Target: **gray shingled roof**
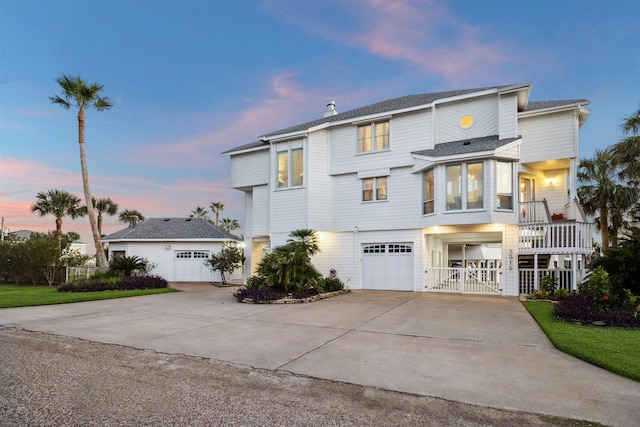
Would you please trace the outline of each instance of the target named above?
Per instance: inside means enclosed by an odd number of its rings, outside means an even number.
[[[447,98],[479,92],[492,89],[499,90],[507,88],[514,87],[514,85],[502,85],[471,89],[457,90],[440,92],[409,95],[391,99],[364,106],[331,116],[321,118],[272,132],[266,134],[261,138],[266,139],[273,137],[290,133],[303,131],[313,127],[328,123],[355,119],[362,117],[411,108],[430,104],[437,100]],[[530,111],[567,105],[576,104],[588,105],[590,101],[583,99],[578,100],[550,101],[528,102],[525,111]],[[224,154],[263,147],[268,145],[268,142],[260,140],[254,142],[233,148],[223,152]]]
[[[493,151],[498,148],[515,141],[522,137],[514,138],[501,139],[496,135],[478,138],[468,139],[444,143],[436,144],[433,149],[424,150],[412,152],[412,154],[431,157],[440,157],[458,155],[479,152]]]
[[[354,109],[345,112],[311,121],[265,134],[262,138],[268,138],[293,132],[303,131],[321,124],[353,119],[361,117],[415,107],[422,105],[427,105],[439,99],[453,97],[491,89],[501,89],[514,86],[512,85],[504,85],[502,86],[493,86],[480,88],[448,91],[431,93],[408,95],[383,101]],[[223,152],[223,154],[260,147],[269,144],[263,141],[257,141],[252,143],[242,145]]]
[[[322,118],[273,132],[264,135],[265,138],[303,130],[326,123],[345,120],[354,119],[360,117],[378,114],[429,104],[439,99],[453,97],[491,89],[500,89],[513,86],[511,85],[479,88],[420,94],[408,95],[383,101],[351,110],[331,116]]]
[[[591,103],[585,99],[576,99],[574,100],[566,100],[544,101],[529,101],[524,111],[530,111],[549,108],[559,107],[561,106],[578,104],[583,105],[588,105]]]
[[[238,237],[231,234],[225,231],[206,220],[202,218],[149,218],[140,222],[134,227],[128,227],[111,234],[101,240],[106,241],[129,240],[142,240],[146,239],[157,240],[186,239],[206,239],[210,240],[217,239],[221,240],[230,239],[238,240]]]

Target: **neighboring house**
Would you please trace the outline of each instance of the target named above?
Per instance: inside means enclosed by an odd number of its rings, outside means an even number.
[[[102,238],[103,243],[108,244],[110,258],[121,256],[136,256],[147,259],[154,268],[151,273],[158,275],[171,282],[211,282],[220,280],[219,272],[213,273],[203,263],[213,253],[221,252],[224,242],[240,240],[239,238],[225,231],[206,220],[201,218],[150,218],[139,222],[134,222],[128,227]]]
[[[245,278],[253,273],[265,252],[286,242],[289,232],[303,227],[319,231],[321,253],[313,257],[314,264],[326,276],[332,268],[349,288],[478,293],[516,295],[537,289],[542,276],[553,273],[565,288],[574,289],[584,274],[585,263],[592,250],[591,229],[576,198],[579,130],[590,114],[587,100],[529,102],[531,84],[512,85],[404,96],[338,114],[332,101],[322,118],[261,136],[261,140],[226,151],[231,161],[230,186],[245,193]]]

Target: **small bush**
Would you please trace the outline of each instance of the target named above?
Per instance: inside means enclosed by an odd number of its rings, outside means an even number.
[[[558,278],[549,274],[547,274],[541,279],[540,284],[540,289],[550,295],[554,294],[557,288],[558,284]]]
[[[254,276],[249,277],[246,282],[246,288],[258,288],[258,289],[267,287],[266,279],[263,277],[254,275]]]
[[[332,292],[342,290],[344,289],[344,283],[338,278],[329,276],[324,279],[324,288],[325,292]]]
[[[159,288],[164,288],[168,287],[168,282],[160,276],[138,276],[112,277],[107,275],[106,277],[98,278],[91,277],[91,278],[68,283],[58,286],[58,292],[96,292],[114,290],[154,289]]]
[[[559,301],[561,301],[569,297],[572,294],[566,289],[562,288],[558,288],[554,293],[552,299]]]
[[[578,322],[586,324],[596,320],[601,320],[598,311],[593,309],[591,300],[583,294],[578,293],[571,295],[559,303],[554,308],[554,313],[558,318],[569,321]]]
[[[277,300],[281,298],[282,294],[274,291],[268,288],[256,288],[258,287],[244,288],[244,287],[238,289],[233,295],[237,301],[241,302],[246,299],[250,299],[256,301],[264,301]]]

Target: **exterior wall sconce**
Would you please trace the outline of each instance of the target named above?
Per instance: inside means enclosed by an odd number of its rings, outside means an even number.
[[[357,226],[354,226],[353,231],[354,233],[358,233],[359,230]]]
[[[167,243],[166,248],[168,251],[171,247],[171,245],[169,244],[168,245]]]

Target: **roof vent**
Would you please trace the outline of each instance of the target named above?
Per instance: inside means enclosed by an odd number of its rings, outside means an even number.
[[[469,141],[465,141],[464,140],[463,145],[466,146],[470,145],[471,142]]]
[[[336,110],[335,111],[336,102],[334,101],[328,101],[327,105],[327,109],[324,113],[324,117],[328,117],[333,116],[338,114]]]
[[[132,215],[129,217],[130,223],[130,227],[135,228],[137,225],[138,220],[138,216],[136,215]]]

